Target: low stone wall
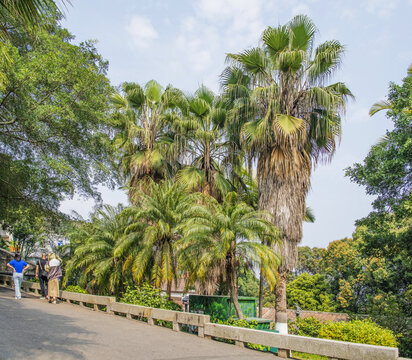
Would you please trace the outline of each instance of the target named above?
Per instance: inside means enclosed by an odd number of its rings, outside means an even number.
[[[215,337],[229,339],[235,341],[237,345],[243,346],[247,343],[259,344],[265,346],[278,347],[278,357],[289,358],[291,351],[296,351],[313,354],[326,356],[330,359],[364,360],[371,359],[375,360],[398,359],[398,349],[379,346],[352,343],[322,339],[274,333],[257,330],[214,324],[205,324],[205,337]]]
[[[321,312],[319,311],[309,311],[301,310],[300,313],[300,317],[303,318],[314,317],[321,321],[334,321],[332,322],[346,321],[350,320],[350,316],[348,314],[344,313]],[[275,315],[276,313],[275,309],[271,308],[263,308],[263,318],[268,319],[275,319]],[[288,320],[294,321],[296,318],[296,310],[289,309],[287,310]]]

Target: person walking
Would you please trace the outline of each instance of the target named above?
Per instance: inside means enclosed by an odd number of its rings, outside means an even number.
[[[60,264],[61,264],[61,260],[55,253],[50,253],[48,257],[48,261],[46,265],[46,271],[49,267],[48,274],[48,292],[49,300],[55,304],[57,303],[57,299],[59,296],[59,280],[62,275]]]
[[[47,255],[46,253],[42,253],[41,259],[39,259],[36,265],[36,279],[40,279],[39,280],[41,291],[41,295],[40,299],[44,299],[49,296],[48,295],[48,274],[45,269],[45,267],[47,263]]]
[[[24,273],[29,267],[29,265],[23,260],[22,259],[20,254],[15,254],[14,259],[7,264],[7,267],[11,268],[13,271],[13,276],[15,295],[15,299],[21,299],[21,286],[23,278]]]

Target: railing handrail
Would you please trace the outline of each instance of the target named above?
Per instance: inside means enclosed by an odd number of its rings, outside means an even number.
[[[284,357],[291,351],[296,351],[329,357],[334,359],[355,360],[359,359],[384,360],[399,360],[397,348],[346,342],[278,333],[211,323],[209,315],[190,313],[116,302],[114,297],[60,291],[60,298],[70,301],[77,301],[82,307],[86,303],[93,304],[96,311],[99,305],[105,305],[107,313],[116,313],[125,314],[129,319],[133,316],[148,318],[148,325],[153,325],[157,319],[173,322],[173,330],[179,331],[182,324],[198,326],[198,336],[209,338],[215,337],[234,341],[237,345],[244,346],[248,343],[258,344],[264,346],[275,347],[279,349],[278,355]],[[22,289],[34,290],[37,294],[40,289],[40,284],[27,281],[22,281]],[[12,282],[12,276],[0,275],[0,281],[7,285]]]

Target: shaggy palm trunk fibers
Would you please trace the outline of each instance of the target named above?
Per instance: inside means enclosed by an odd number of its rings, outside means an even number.
[[[273,162],[261,155],[258,164],[259,208],[259,209],[268,211],[272,216],[273,224],[281,230],[282,234],[282,247],[279,249],[282,256],[282,264],[279,270],[279,278],[276,287],[276,298],[275,302],[276,318],[276,329],[281,333],[287,333],[287,315],[286,310],[287,306],[286,295],[286,274],[296,266],[298,255],[297,246],[302,238],[302,224],[304,217],[306,206],[306,195],[310,186],[310,163],[303,164],[296,161],[290,161],[288,168],[271,166]]]

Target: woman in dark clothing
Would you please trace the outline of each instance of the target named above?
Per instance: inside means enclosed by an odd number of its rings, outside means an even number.
[[[39,279],[40,286],[41,290],[41,295],[40,299],[44,299],[49,296],[48,295],[48,274],[45,270],[45,267],[47,263],[47,257],[46,253],[42,253],[42,257],[38,261],[36,265],[36,278]]]
[[[49,301],[51,301],[55,304],[57,303],[57,299],[59,296],[59,280],[62,275],[60,264],[61,264],[61,260],[56,254],[50,253],[48,257],[48,261],[47,266],[49,267],[48,276],[48,289]]]

